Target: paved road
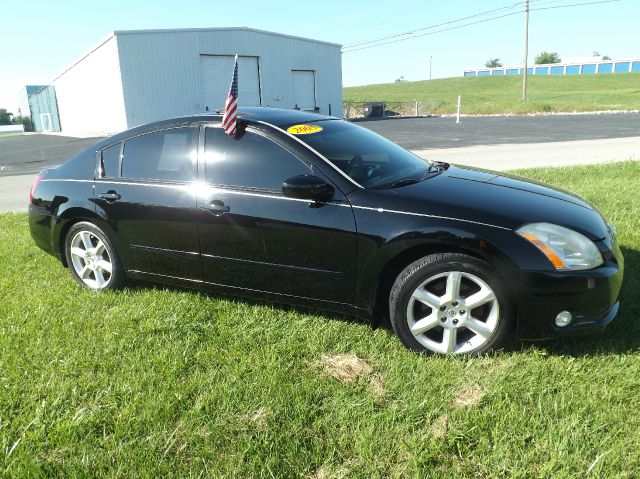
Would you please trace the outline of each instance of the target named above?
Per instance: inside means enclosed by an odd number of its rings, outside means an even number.
[[[445,117],[396,119],[358,122],[358,124],[378,133],[408,149],[455,148],[478,145],[516,144],[631,137],[640,136],[640,114],[630,113],[626,114],[578,115],[518,116],[496,117],[463,117],[460,124],[455,124],[455,118]]]
[[[27,210],[29,193],[35,178],[33,174],[7,177],[0,177],[0,213],[13,211],[15,212]]]
[[[11,176],[37,173],[42,168],[61,163],[70,157],[96,142],[98,138],[75,138],[53,135],[32,134],[34,135],[14,136],[4,138],[0,137],[0,176]]]
[[[498,171],[523,168],[544,167],[551,166],[555,167],[604,163],[627,160],[640,160],[640,137],[569,141],[565,142],[526,143],[518,144],[469,146],[460,148],[427,149],[411,150],[418,155],[427,159],[483,168]]]
[[[615,138],[640,137],[640,114],[523,116],[493,117],[463,117],[460,124],[455,124],[455,119],[447,117],[395,119],[359,122],[360,125],[375,131],[408,149],[420,150],[456,148],[482,145],[523,144]],[[63,136],[38,134],[0,138],[0,177],[37,173],[42,168],[60,163],[95,142],[100,138],[72,138]]]
[[[465,165],[480,167],[493,170],[503,170],[544,166],[562,166],[578,164],[589,164],[610,162],[631,159],[640,160],[640,137],[606,139],[505,145],[471,146],[460,148],[426,149],[416,149],[411,151],[424,158]],[[31,175],[0,177],[0,213],[7,211],[26,211],[28,193],[34,178],[32,173]]]

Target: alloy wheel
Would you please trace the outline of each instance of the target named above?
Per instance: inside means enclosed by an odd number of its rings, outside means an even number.
[[[407,306],[406,316],[409,329],[417,341],[426,348],[436,353],[469,353],[483,346],[493,335],[497,328],[500,318],[499,304],[496,295],[490,286],[476,275],[467,272],[451,271],[432,276],[418,286],[412,293]]]
[[[109,284],[112,278],[113,264],[112,259],[106,246],[103,240],[90,231],[81,230],[73,236],[70,246],[70,255],[72,265],[76,273],[83,283],[91,289],[98,290],[106,288]]]

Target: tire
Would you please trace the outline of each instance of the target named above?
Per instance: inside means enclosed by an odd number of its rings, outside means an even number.
[[[391,324],[395,332],[403,344],[410,349],[430,354],[448,354],[479,355],[497,348],[507,340],[512,326],[512,306],[507,290],[489,264],[477,258],[457,253],[432,254],[408,265],[398,276],[390,292],[389,304]]]
[[[72,276],[80,286],[95,291],[117,289],[123,286],[125,282],[125,276],[120,259],[113,244],[105,233],[95,225],[89,222],[80,222],[71,226],[67,233],[65,240],[65,253],[68,266]]]

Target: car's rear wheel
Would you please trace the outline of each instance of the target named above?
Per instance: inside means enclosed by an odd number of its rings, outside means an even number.
[[[504,287],[489,264],[479,259],[464,254],[449,253],[427,256],[407,266],[397,278],[390,293],[390,313],[392,326],[400,339],[410,349],[429,353],[477,355],[498,347],[507,337],[511,324],[511,305]]]
[[[73,225],[67,233],[65,244],[65,250],[67,262],[72,275],[77,282],[82,286],[95,291],[119,288],[124,282],[124,272],[115,248],[107,236],[100,228],[89,222],[80,222]]]

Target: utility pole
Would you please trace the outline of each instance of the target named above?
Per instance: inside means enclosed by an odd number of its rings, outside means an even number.
[[[432,78],[432,56],[430,56],[429,65],[429,80],[433,79]]]
[[[528,37],[529,15],[529,0],[525,0],[525,36],[524,59],[523,82],[522,99],[525,100],[527,99],[527,81],[528,59]]]

